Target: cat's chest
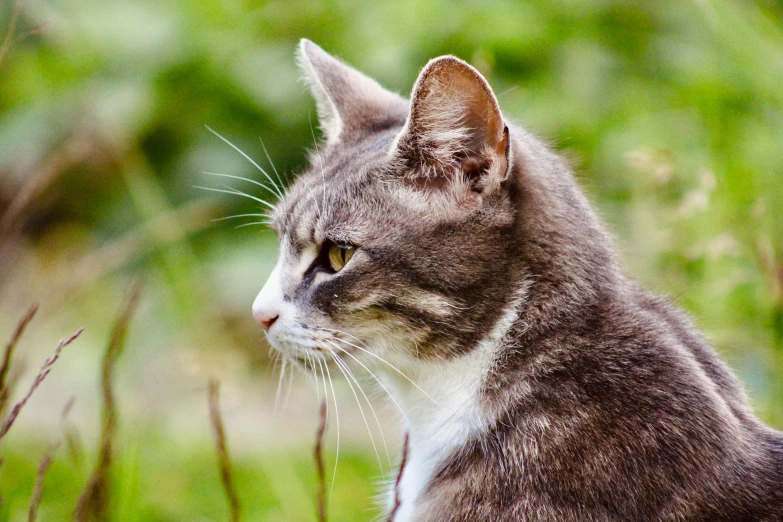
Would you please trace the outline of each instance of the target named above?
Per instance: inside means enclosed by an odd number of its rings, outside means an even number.
[[[409,442],[407,459],[400,478],[399,495],[400,505],[393,522],[407,522],[415,520],[422,495],[438,478],[434,475],[475,436],[485,433],[492,420],[482,393],[483,384],[490,369],[494,365],[495,357],[503,345],[504,339],[517,315],[517,307],[524,294],[524,287],[517,292],[517,297],[505,310],[501,318],[486,337],[469,353],[448,361],[442,361],[427,367],[421,364],[416,376],[417,385],[398,378],[388,383],[396,397],[406,419]]]
[[[451,455],[467,442],[466,439],[449,436],[418,442],[410,440],[405,463],[396,493],[400,502],[399,507],[394,518],[394,522],[411,522],[420,518],[414,518],[420,506],[421,497],[436,478],[437,471]],[[459,426],[458,432],[464,435],[471,431],[470,426]],[[451,422],[443,427],[443,433],[454,433],[449,431]]]
[[[429,482],[432,475],[432,468],[426,464],[425,460],[414,455],[410,455],[403,471],[397,493],[400,504],[393,522],[407,522],[412,521],[415,510],[416,500],[423,491]]]
[[[437,400],[437,404],[420,401],[414,406],[407,409],[406,415],[408,419],[408,444],[405,462],[397,491],[400,504],[393,522],[407,522],[415,520],[414,515],[422,495],[436,478],[437,471],[473,437],[485,428],[487,420],[480,396],[480,373],[470,377],[453,372],[449,377],[440,379],[443,388],[430,387],[440,392],[431,394]]]

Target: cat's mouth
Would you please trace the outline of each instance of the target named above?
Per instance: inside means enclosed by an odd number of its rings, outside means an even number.
[[[306,358],[305,356],[294,354],[286,354],[287,357],[301,368],[308,368],[311,364],[311,359]]]
[[[299,367],[306,370],[315,370],[318,366],[323,365],[331,367],[339,367],[344,364],[355,358],[355,356],[345,351],[340,351],[333,348],[314,346],[309,346],[290,349],[276,349],[280,352],[288,359]],[[340,359],[341,363],[336,362]]]
[[[293,343],[278,343],[270,342],[270,345],[287,359],[304,369],[311,368],[321,363],[330,363],[330,358],[327,349],[311,345],[304,345]]]
[[[357,359],[354,348],[358,342],[349,342],[334,334],[325,335],[321,332],[314,332],[312,328],[307,328],[305,332],[300,331],[296,332],[282,331],[267,333],[267,339],[271,347],[299,367],[312,369],[320,364],[341,364],[334,360],[344,363]]]

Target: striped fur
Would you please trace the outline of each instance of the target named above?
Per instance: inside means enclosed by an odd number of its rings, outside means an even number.
[[[621,272],[611,241],[576,184],[566,163],[524,130],[506,122],[484,77],[453,56],[434,60],[422,71],[409,104],[309,42],[303,41],[299,58],[317,99],[327,142],[312,153],[311,166],[288,190],[273,216],[282,249],[275,273],[255,304],[280,316],[268,333],[271,344],[291,357],[329,362],[329,352],[340,353],[353,369],[375,371],[403,411],[411,437],[410,461],[401,478],[402,504],[395,521],[677,521],[783,520],[783,435],[761,424],[753,415],[738,381],[678,309],[641,289]],[[355,255],[339,273],[311,270],[326,241],[357,246]]]

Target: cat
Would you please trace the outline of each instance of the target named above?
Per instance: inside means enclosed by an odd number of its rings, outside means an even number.
[[[276,350],[319,373],[331,368],[372,372],[403,413],[409,440],[406,465],[401,471],[394,521],[704,521],[783,520],[783,435],[756,420],[739,383],[682,312],[639,287],[622,272],[610,238],[579,189],[566,162],[524,129],[511,124],[502,114],[489,83],[473,67],[450,55],[432,60],[423,68],[407,101],[308,41],[301,41],[298,60],[316,101],[324,142],[311,153],[309,169],[297,178],[272,213],[271,224],[279,237],[279,259],[253,305],[253,315]]]

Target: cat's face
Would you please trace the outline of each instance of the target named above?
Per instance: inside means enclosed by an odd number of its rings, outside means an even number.
[[[508,270],[509,247],[515,213],[506,186],[509,159],[507,131],[491,91],[479,73],[453,57],[431,61],[417,81],[410,104],[306,41],[302,43],[301,60],[318,102],[319,112],[327,143],[312,153],[310,168],[296,180],[274,210],[273,225],[279,240],[279,256],[274,271],[255,301],[253,311],[273,347],[298,361],[330,360],[333,353],[346,360],[372,361],[381,357],[404,367],[420,359],[444,358],[468,351],[493,323],[511,295],[504,272]]]

